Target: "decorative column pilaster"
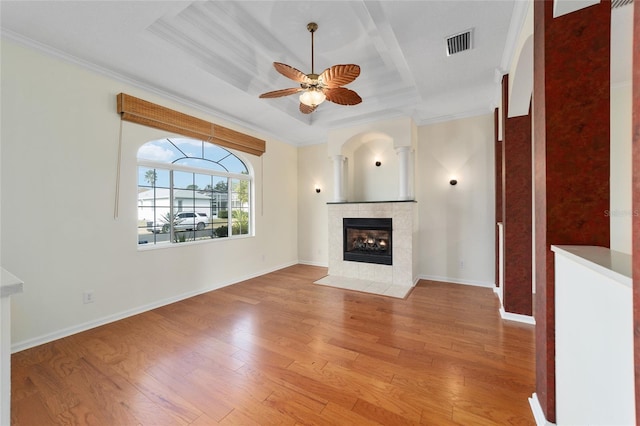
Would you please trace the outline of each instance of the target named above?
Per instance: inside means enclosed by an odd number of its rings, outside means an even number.
[[[331,157],[333,162],[333,177],[334,175],[333,183],[334,189],[333,194],[333,202],[347,202],[345,187],[345,171],[346,157],[342,155],[335,155]]]
[[[412,149],[408,146],[402,146],[395,149],[399,159],[399,200],[412,200],[413,198],[412,188],[413,176],[413,169],[411,160]]]

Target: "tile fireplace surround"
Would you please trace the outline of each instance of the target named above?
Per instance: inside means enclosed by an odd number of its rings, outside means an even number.
[[[412,200],[406,201],[360,202],[328,203],[329,246],[328,251],[329,275],[316,283],[319,284],[396,297],[404,298],[414,286],[416,279],[416,256],[417,213],[416,202]],[[392,265],[386,265],[348,261],[343,261],[343,218],[392,218],[393,234]]]

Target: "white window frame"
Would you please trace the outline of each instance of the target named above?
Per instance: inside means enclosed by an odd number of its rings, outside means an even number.
[[[192,166],[185,166],[178,163],[164,162],[159,162],[147,160],[137,160],[136,165],[136,177],[140,167],[146,167],[152,169],[157,169],[168,170],[170,173],[169,195],[170,203],[170,213],[175,207],[173,204],[174,194],[173,171],[178,171],[227,178],[228,182],[227,189],[228,193],[227,210],[228,214],[227,221],[228,232],[227,237],[206,239],[176,243],[174,241],[174,230],[172,225],[170,230],[169,239],[167,242],[140,244],[138,235],[137,245],[139,250],[150,250],[163,248],[197,244],[205,244],[233,239],[250,238],[255,236],[255,183],[253,170],[248,162],[236,154],[228,151],[238,159],[246,166],[248,174],[227,172]],[[249,184],[249,232],[245,234],[232,235],[232,213],[233,209],[232,204],[232,187],[230,179],[246,180]],[[136,178],[136,188],[139,184],[138,178]],[[140,203],[136,201],[136,207]]]

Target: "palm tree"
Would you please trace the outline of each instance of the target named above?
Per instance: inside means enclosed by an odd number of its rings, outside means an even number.
[[[155,184],[157,180],[157,174],[155,170],[154,169],[150,169],[146,171],[144,178],[151,186],[155,186]]]

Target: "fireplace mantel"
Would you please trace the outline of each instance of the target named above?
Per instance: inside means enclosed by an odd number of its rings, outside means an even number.
[[[417,201],[413,200],[396,200],[390,201],[392,200],[388,201],[355,201],[351,202],[347,201],[341,202],[327,202],[328,205],[341,204],[365,204],[394,203],[417,203]]]

